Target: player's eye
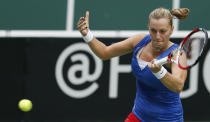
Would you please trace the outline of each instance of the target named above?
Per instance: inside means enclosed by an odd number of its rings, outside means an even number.
[[[150,31],[153,33],[155,33],[158,32],[154,29],[150,29]]]
[[[164,34],[166,31],[167,30],[160,30],[160,33]]]

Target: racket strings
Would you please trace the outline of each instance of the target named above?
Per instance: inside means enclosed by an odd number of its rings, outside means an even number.
[[[196,32],[189,37],[183,45],[180,55],[180,59],[184,59],[186,61],[182,61],[180,64],[184,67],[190,66],[195,64],[197,60],[200,56],[203,50],[203,48],[205,44],[205,33],[201,31],[197,31],[199,32]]]

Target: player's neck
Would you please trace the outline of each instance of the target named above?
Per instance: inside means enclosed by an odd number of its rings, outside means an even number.
[[[167,42],[169,43],[165,44],[167,45],[162,48],[153,47],[151,43],[150,44],[152,51],[153,56],[156,57],[163,53],[164,52],[170,47],[174,44],[173,43],[169,41]]]

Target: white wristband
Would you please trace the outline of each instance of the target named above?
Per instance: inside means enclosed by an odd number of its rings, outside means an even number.
[[[94,37],[91,31],[89,29],[88,32],[86,36],[83,36],[84,41],[87,43],[91,42],[92,41]]]
[[[161,70],[156,73],[152,73],[156,76],[157,79],[161,79],[162,78],[166,75],[167,71],[163,66],[162,66]]]

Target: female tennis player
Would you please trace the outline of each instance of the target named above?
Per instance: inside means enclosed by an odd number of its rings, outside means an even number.
[[[126,119],[125,122],[160,122],[164,121],[169,122],[183,122],[183,111],[181,102],[179,94],[182,90],[187,76],[187,71],[181,69],[174,63],[168,63],[162,66],[160,66],[154,63],[153,62],[166,56],[172,51],[178,47],[178,45],[173,43],[169,39],[174,29],[173,24],[173,18],[174,16],[179,19],[185,19],[188,15],[189,9],[185,8],[174,9],[170,11],[164,8],[157,8],[150,13],[148,25],[149,29],[149,34],[138,34],[117,43],[107,46],[94,37],[89,28],[89,12],[86,12],[86,17],[81,17],[78,22],[78,28],[84,39],[88,44],[94,53],[101,59],[106,60],[116,56],[121,56],[133,52],[132,62],[131,65],[133,74],[136,78],[137,86],[136,97],[134,102],[134,106],[131,112]]]

